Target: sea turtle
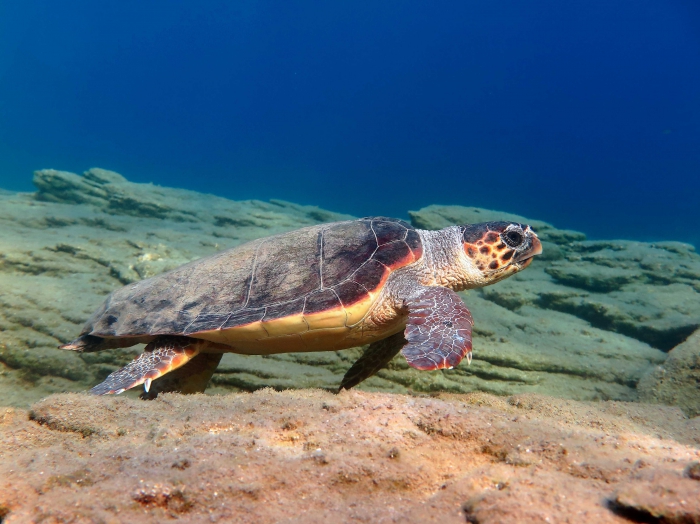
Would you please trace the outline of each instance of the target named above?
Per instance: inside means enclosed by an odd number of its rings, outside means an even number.
[[[539,239],[529,226],[511,222],[494,222],[448,227],[438,231],[418,230],[403,220],[381,217],[368,218],[323,224],[255,240],[185,265],[163,274],[128,285],[112,293],[91,317],[76,340],[60,348],[88,352],[147,343],[143,354],[90,390],[94,395],[115,394],[144,383],[144,398],[154,398],[159,392],[176,391],[187,393],[203,391],[224,353],[259,354],[337,350],[370,344],[342,380],[340,388],[350,388],[376,373],[400,351],[411,366],[424,371],[456,367],[465,356],[471,361],[473,317],[455,291],[489,285],[524,269],[542,249]]]

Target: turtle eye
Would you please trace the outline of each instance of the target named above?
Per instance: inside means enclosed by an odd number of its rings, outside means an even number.
[[[518,246],[522,243],[524,239],[523,235],[520,231],[516,230],[511,230],[504,233],[502,237],[506,244],[513,248]]]

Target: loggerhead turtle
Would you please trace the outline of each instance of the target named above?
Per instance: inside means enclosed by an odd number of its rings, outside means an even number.
[[[473,317],[455,291],[489,285],[524,269],[542,249],[539,239],[529,226],[507,221],[448,227],[438,231],[418,230],[403,220],[381,217],[368,218],[317,225],[253,241],[179,267],[175,270],[125,286],[111,294],[89,320],[78,339],[60,348],[89,352],[147,343],[143,354],[90,390],[94,395],[115,394],[144,383],[144,398],[153,398],[160,392],[203,392],[224,352],[251,354],[337,350],[371,344],[345,375],[339,389],[350,388],[376,373],[400,351],[411,366],[424,371],[456,367],[465,356],[471,361]]]

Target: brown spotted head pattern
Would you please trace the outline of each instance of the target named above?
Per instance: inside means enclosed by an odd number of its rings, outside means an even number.
[[[510,276],[527,267],[532,261],[533,257],[542,252],[542,245],[534,231],[528,225],[511,222],[488,222],[484,223],[462,226],[464,250],[468,258],[481,273],[486,285],[494,283]]]

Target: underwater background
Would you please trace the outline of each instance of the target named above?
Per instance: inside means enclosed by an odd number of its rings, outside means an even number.
[[[290,523],[325,522],[596,522],[700,522],[700,170],[700,0],[546,0],[372,1],[0,0],[0,524],[86,522],[157,524],[182,516],[185,522]],[[420,372],[400,354],[349,392],[337,390],[368,348],[261,355],[227,354],[203,371],[199,357],[151,385],[149,398],[179,376],[190,390],[200,390],[211,371],[205,394],[164,393],[147,403],[138,399],[149,382],[112,396],[85,393],[144,354],[144,344],[99,351],[59,350],[81,334],[87,321],[113,291],[262,237],[365,215],[394,215],[425,231],[498,219],[528,224],[536,231],[544,249],[526,269],[494,285],[458,292],[473,317],[473,359],[449,369]],[[231,289],[212,271],[188,282],[204,297],[182,306],[184,289],[166,273],[147,302],[134,301],[146,326],[172,317],[193,305],[220,314],[211,296]]]
[[[543,252],[528,269],[496,285],[460,292],[474,318],[474,360],[449,370],[417,372],[400,355],[358,389],[411,394],[484,392],[501,396],[539,394],[581,401],[622,401],[671,404],[691,418],[700,414],[700,227],[700,7],[686,1],[526,2],[203,2],[29,2],[0,2],[0,405],[27,406],[51,393],[88,390],[141,353],[141,346],[96,352],[58,351],[57,346],[73,341],[110,291],[244,242],[305,226],[368,215],[397,216],[424,230],[497,219],[532,224],[543,242]],[[250,356],[227,352],[214,374],[207,393],[315,387],[335,391],[362,348],[341,351]]]
[[[700,242],[700,40],[700,4],[692,0],[497,1],[276,2],[272,1],[61,1],[0,2],[0,189],[32,191],[30,172],[41,167],[79,171],[96,165],[126,174],[130,180],[191,189],[235,199],[282,199],[350,214],[400,216],[430,204],[459,204],[513,212],[584,232],[590,237]]]

